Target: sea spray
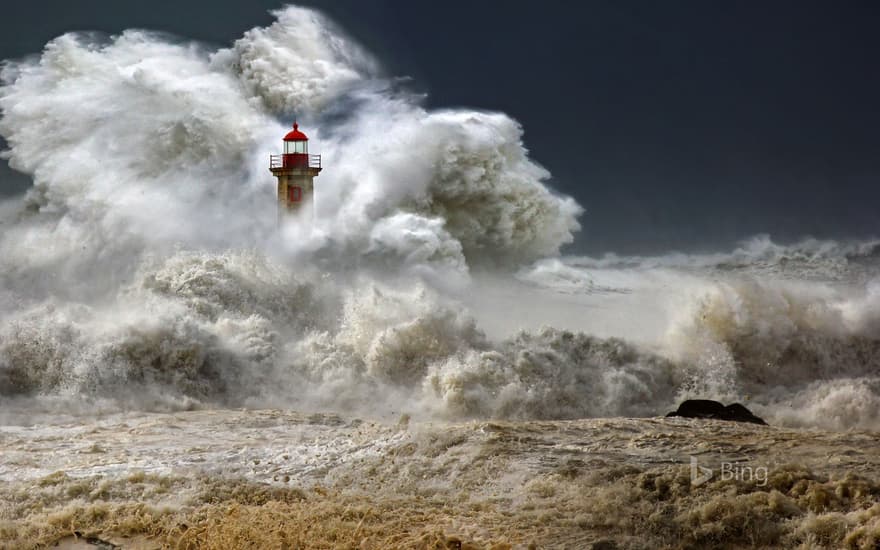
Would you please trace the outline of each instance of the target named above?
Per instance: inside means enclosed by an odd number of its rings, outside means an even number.
[[[276,12],[276,23],[248,31],[230,47],[218,50],[143,30],[110,37],[72,33],[53,39],[38,57],[4,63],[0,77],[0,131],[9,144],[9,163],[34,179],[25,199],[4,203],[0,255],[0,394],[35,408],[66,399],[79,410],[94,406],[154,410],[245,405],[332,409],[370,415],[406,411],[418,417],[542,419],[663,414],[681,398],[692,396],[745,400],[771,422],[841,428],[878,426],[877,244],[807,240],[786,246],[758,236],[730,253],[593,258],[559,257],[578,229],[582,207],[551,189],[550,173],[529,156],[520,123],[503,114],[462,109],[433,111],[384,76],[379,62],[319,13],[292,6]],[[266,163],[293,115],[299,116],[326,162],[316,197],[317,225],[276,227],[273,185]]]

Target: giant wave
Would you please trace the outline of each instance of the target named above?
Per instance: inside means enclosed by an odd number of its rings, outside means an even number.
[[[658,414],[688,395],[743,400],[774,423],[840,428],[880,426],[880,347],[876,244],[811,241],[785,246],[760,237],[727,254],[586,258],[560,257],[560,249],[575,238],[583,208],[549,188],[550,173],[529,157],[519,123],[504,114],[464,110],[431,111],[390,83],[377,60],[318,12],[290,6],[267,28],[252,29],[227,49],[216,50],[144,31],[128,31],[113,38],[71,33],[51,41],[39,57],[5,63],[0,74],[0,132],[9,143],[9,164],[32,177],[34,185],[25,198],[4,205],[0,255],[0,388],[6,403],[34,407],[58,400],[146,410],[228,406],[274,406],[381,414],[399,410],[426,417],[539,419]],[[264,164],[294,113],[309,131],[327,166],[318,181],[317,227],[275,227],[272,180]]]

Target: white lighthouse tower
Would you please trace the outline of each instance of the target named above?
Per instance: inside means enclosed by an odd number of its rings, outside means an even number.
[[[303,132],[299,131],[298,123],[294,122],[292,131],[285,135],[283,139],[283,155],[270,155],[270,170],[277,179],[278,219],[279,225],[288,216],[304,217],[307,222],[311,222],[314,217],[314,179],[321,171],[321,155],[310,155],[308,149],[308,138]]]

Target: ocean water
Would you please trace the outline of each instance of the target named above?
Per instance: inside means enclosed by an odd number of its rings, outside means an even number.
[[[538,547],[701,548],[875,548],[880,537],[877,432],[880,421],[880,241],[774,243],[769,236],[753,236],[733,250],[647,257],[573,257],[559,252],[576,237],[582,206],[549,188],[550,175],[524,149],[520,124],[502,113],[459,110],[428,111],[384,74],[381,63],[318,12],[292,7],[276,12],[277,21],[220,50],[139,30],[112,37],[70,33],[51,41],[37,57],[7,62],[0,72],[0,125],[10,164],[34,179],[27,196],[0,204],[0,547],[115,544],[125,547]],[[274,183],[266,165],[294,113],[326,166],[316,182],[316,224],[275,224]],[[687,397],[743,402],[771,427],[659,418]],[[692,460],[714,472],[707,482],[694,483]]]

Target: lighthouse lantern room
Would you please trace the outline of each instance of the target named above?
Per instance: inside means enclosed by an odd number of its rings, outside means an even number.
[[[308,153],[308,137],[301,131],[295,121],[292,130],[283,139],[283,155],[270,155],[270,170],[277,179],[278,219],[280,224],[288,215],[305,216],[310,222],[314,215],[314,179],[321,171],[321,155],[313,155]]]

